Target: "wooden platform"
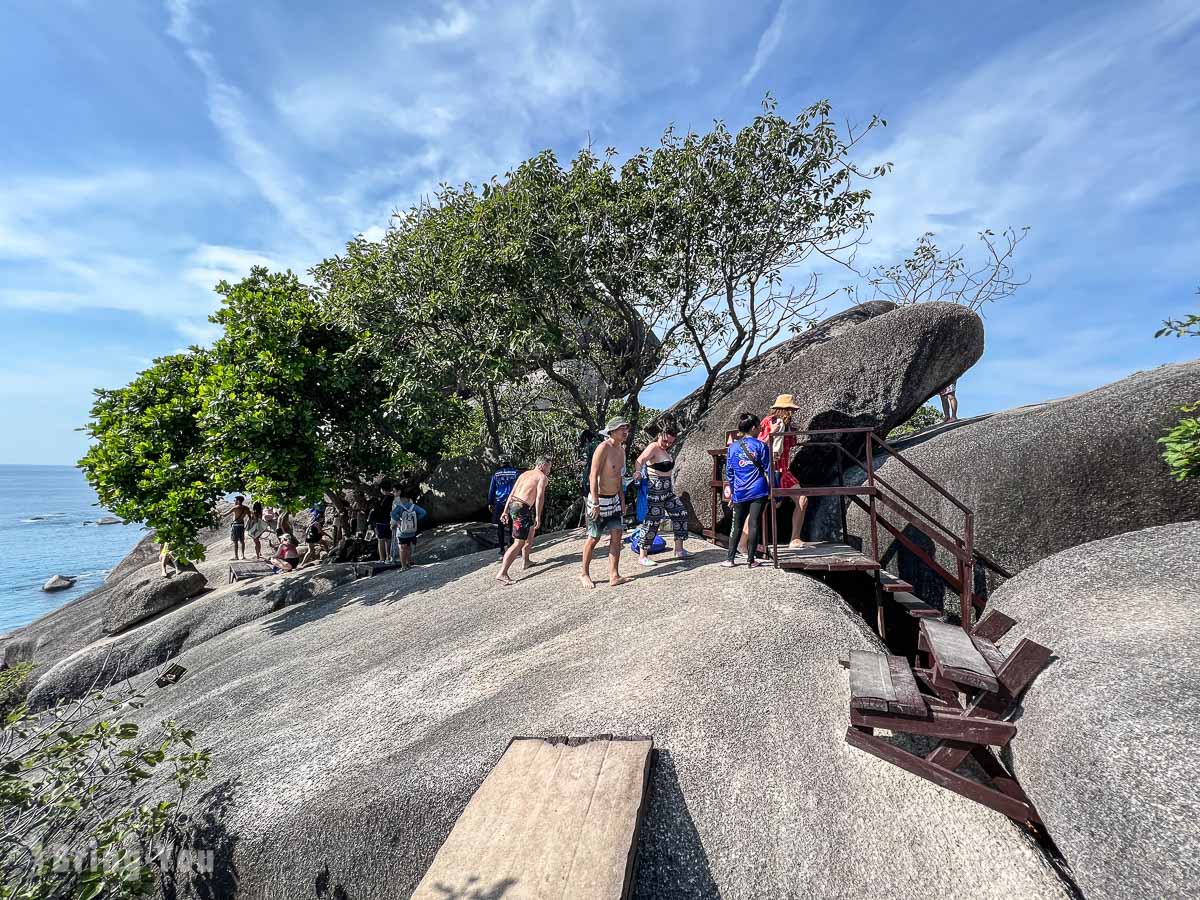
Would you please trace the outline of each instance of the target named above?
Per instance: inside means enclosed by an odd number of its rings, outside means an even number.
[[[652,741],[648,738],[613,739],[607,736],[594,739],[515,738],[467,805],[412,897],[421,900],[444,900],[448,897],[501,897],[507,900],[538,898],[624,898],[629,892],[649,775]]]
[[[872,571],[880,568],[879,563],[871,559],[849,545],[833,542],[817,542],[801,548],[794,548],[781,545],[779,549],[779,566],[784,569],[827,571]]]

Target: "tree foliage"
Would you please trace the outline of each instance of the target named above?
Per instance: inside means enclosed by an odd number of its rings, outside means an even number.
[[[80,464],[103,504],[129,520],[144,522],[183,559],[202,559],[203,547],[195,538],[203,528],[215,526],[218,504],[229,491],[248,491],[265,501],[289,507],[326,497],[340,505],[343,489],[360,487],[382,472],[394,471],[438,451],[453,422],[445,413],[447,398],[420,370],[382,364],[390,347],[370,332],[355,333],[337,322],[293,273],[272,273],[258,266],[241,282],[217,286],[223,303],[212,319],[223,331],[211,350],[196,349],[159,360],[123,389],[98,392],[87,429],[94,442]]]
[[[173,722],[163,722],[155,735],[143,735],[129,715],[144,704],[144,694],[119,694],[96,693],[76,703],[62,704],[35,715],[23,704],[7,712],[0,737],[0,892],[1,900],[43,900],[140,897],[152,894],[160,873],[176,860],[187,822],[180,808],[192,787],[207,777],[211,752],[193,747],[194,733]]]
[[[1173,475],[1179,481],[1200,476],[1200,401],[1179,407],[1184,417],[1157,441],[1164,446],[1163,456]],[[1171,335],[1178,337],[1189,336],[1200,336],[1200,315],[1191,314],[1180,320],[1165,320],[1163,328],[1156,333],[1156,337]]]

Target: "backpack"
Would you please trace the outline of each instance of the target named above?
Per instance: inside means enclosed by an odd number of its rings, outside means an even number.
[[[322,530],[319,524],[315,523],[309,525],[305,534],[305,540],[309,543],[316,543],[320,541],[322,536]]]
[[[418,530],[418,516],[415,507],[411,506],[407,508],[401,507],[400,514],[398,520],[398,533],[403,536],[408,536],[416,534]]]

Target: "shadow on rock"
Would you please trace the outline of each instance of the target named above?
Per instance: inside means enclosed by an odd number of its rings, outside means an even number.
[[[646,814],[639,836],[636,873],[633,888],[634,898],[720,898],[720,893],[712,876],[700,836],[689,812],[678,779],[671,751],[655,750],[653,756]]]

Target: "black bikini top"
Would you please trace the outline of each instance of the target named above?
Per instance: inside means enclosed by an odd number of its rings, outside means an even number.
[[[657,472],[665,474],[672,471],[674,464],[673,459],[655,463],[648,463],[649,468]]]

